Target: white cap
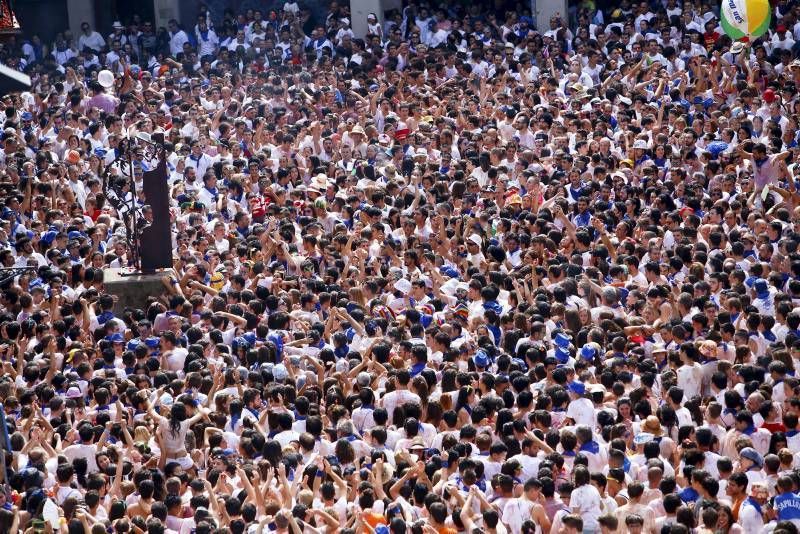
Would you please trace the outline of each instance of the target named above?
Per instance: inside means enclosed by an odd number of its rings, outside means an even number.
[[[274,366],[272,373],[276,381],[281,382],[285,380],[288,376],[288,372],[284,364],[281,363]]]
[[[407,295],[412,288],[412,283],[403,278],[396,281],[393,286],[396,290],[401,292]]]
[[[440,290],[445,294],[452,297],[455,293],[457,289],[458,285],[458,279],[454,278],[449,279],[440,286]]]

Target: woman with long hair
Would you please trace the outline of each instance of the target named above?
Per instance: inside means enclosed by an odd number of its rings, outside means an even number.
[[[475,390],[470,386],[464,386],[460,388],[456,401],[455,410],[458,416],[459,426],[471,423],[472,404],[474,403],[475,397]]]
[[[719,515],[718,519],[717,528],[715,532],[717,534],[745,534],[743,529],[735,520],[731,507],[726,504],[722,504],[718,510]]]
[[[193,409],[197,412],[189,418],[186,405],[181,402],[173,402],[170,409],[168,418],[163,416],[154,411],[151,406],[149,413],[158,423],[157,433],[162,447],[161,454],[166,457],[168,464],[170,460],[177,462],[185,470],[194,469],[194,463],[185,447],[186,436],[191,426],[207,416],[208,412],[205,408],[199,407]],[[166,394],[161,396],[162,408],[166,399],[170,396]]]
[[[626,397],[622,397],[617,402],[617,423],[624,424],[629,430],[632,429],[634,416],[632,404],[630,398]]]

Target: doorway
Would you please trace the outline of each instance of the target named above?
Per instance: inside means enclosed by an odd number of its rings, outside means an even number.
[[[133,19],[134,15],[138,15],[143,20],[154,20],[154,5],[152,0],[146,0],[139,2],[132,2],[129,0],[112,0],[109,3],[109,9],[98,9],[95,11],[96,17],[96,26],[105,34],[111,33],[112,29],[112,25],[115,21],[119,21],[125,26]]]

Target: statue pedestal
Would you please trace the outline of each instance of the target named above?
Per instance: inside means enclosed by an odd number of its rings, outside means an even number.
[[[115,268],[108,268],[103,271],[104,277],[104,287],[107,293],[117,297],[113,312],[120,318],[125,308],[136,308],[145,310],[147,305],[147,298],[151,297],[159,297],[165,290],[161,279],[170,271],[166,271],[150,274],[129,274],[131,269]]]

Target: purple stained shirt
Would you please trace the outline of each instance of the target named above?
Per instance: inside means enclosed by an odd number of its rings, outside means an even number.
[[[86,103],[86,108],[97,108],[102,110],[106,113],[112,113],[115,111],[118,104],[118,99],[110,95],[103,93],[91,97]]]

